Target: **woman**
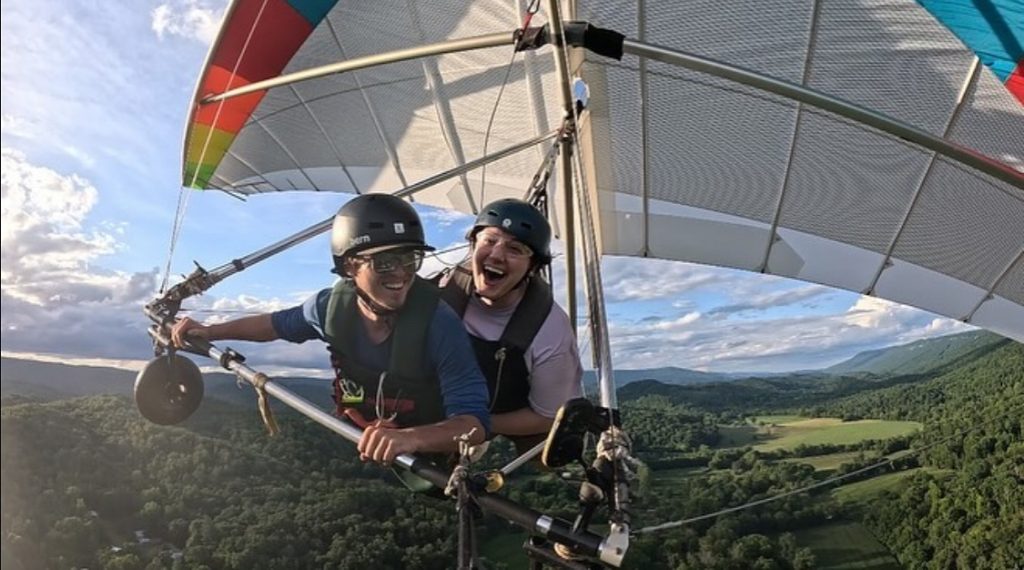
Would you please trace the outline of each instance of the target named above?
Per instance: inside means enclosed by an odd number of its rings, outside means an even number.
[[[582,371],[573,326],[564,310],[553,301],[549,284],[539,274],[551,261],[551,228],[545,217],[526,201],[503,198],[484,207],[467,235],[471,248],[469,260],[446,273],[441,281],[442,297],[460,314],[489,387],[492,432],[510,437],[523,452],[546,435],[559,408],[565,401],[580,396]]]

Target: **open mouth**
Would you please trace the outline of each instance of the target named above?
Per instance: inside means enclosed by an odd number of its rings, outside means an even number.
[[[506,278],[507,274],[504,270],[491,265],[485,265],[482,272],[484,277],[485,283],[488,285],[498,285]]]
[[[393,291],[398,291],[403,290],[406,285],[406,281],[399,281],[401,282],[389,283],[384,283],[383,286],[386,289]]]

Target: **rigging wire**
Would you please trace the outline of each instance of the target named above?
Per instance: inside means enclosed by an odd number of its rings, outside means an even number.
[[[442,256],[459,250],[469,248],[469,243],[467,242],[444,249],[428,253],[425,257],[428,258],[434,258],[443,265],[450,268],[459,265],[463,261],[457,261],[453,263],[448,262],[443,259]]]
[[[631,532],[633,536],[680,527],[691,523],[714,518],[722,515],[746,510],[819,488],[831,485],[838,482],[891,464],[898,459],[916,456],[931,448],[951,440],[961,437],[986,425],[1016,413],[1024,412],[1024,406],[1017,408],[1012,408],[1004,413],[971,426],[951,435],[919,448],[903,453],[897,452],[881,461],[845,474],[834,476],[810,485],[733,507],[724,508],[714,512],[679,520],[641,528]]]
[[[180,188],[175,215],[172,225],[168,254],[163,276],[159,290],[160,295],[164,293],[169,282],[173,256],[183,223],[185,213],[191,192],[185,188]]]
[[[513,51],[512,56],[506,68],[504,77],[501,84],[486,127],[482,155],[487,157],[487,151],[494,121],[505,89],[508,83],[518,53],[518,41]],[[526,15],[520,30],[520,35],[524,35],[534,15],[539,9],[540,0],[532,0],[526,10]],[[484,205],[487,164],[484,164],[481,170],[481,179],[479,204]]]
[[[172,229],[166,266],[159,293],[164,293],[170,278],[170,270],[173,259],[173,255],[183,224],[188,202],[192,192],[182,187],[179,198]],[[266,7],[269,0],[263,0],[242,46],[225,85],[225,91],[231,90],[234,79],[238,76],[238,70],[250,44],[256,28],[260,23]],[[192,187],[196,184],[202,164],[214,134],[214,127],[217,123],[227,100],[221,99],[218,104],[195,166],[192,177],[187,186]],[[197,106],[201,104],[197,102]]]

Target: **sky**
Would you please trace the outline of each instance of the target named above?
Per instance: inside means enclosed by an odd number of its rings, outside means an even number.
[[[181,142],[192,92],[225,5],[201,0],[77,2],[19,0],[2,4],[2,130],[2,337],[3,354],[81,362],[141,362],[153,356],[142,306],[156,295],[170,257],[172,280],[192,270],[194,260],[210,270],[329,217],[349,197],[341,194],[290,193],[260,196],[244,202],[217,192],[191,192],[172,257],[171,237],[180,190]],[[972,329],[966,325],[919,310],[818,285],[740,271],[676,262],[609,257],[602,264],[614,366],[627,369],[673,366],[719,372],[773,372],[822,368],[865,350]],[[292,306],[331,283],[329,241],[321,236],[231,278],[187,304],[197,318],[217,320]],[[326,352],[319,342],[296,345],[281,342],[260,346],[231,342],[255,364],[277,372],[327,369]],[[473,219],[451,212],[420,207],[431,243],[441,248],[458,245]],[[556,299],[565,302],[564,269],[556,259]],[[585,366],[589,367],[590,345],[583,316],[580,339]],[[426,264],[425,273],[458,259],[458,251]]]

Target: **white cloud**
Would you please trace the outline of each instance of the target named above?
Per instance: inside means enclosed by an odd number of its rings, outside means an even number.
[[[454,210],[426,207],[418,208],[421,217],[425,225],[432,226],[438,226],[442,228],[447,228],[454,225],[463,226],[467,229],[471,226],[474,220],[473,216]]]
[[[861,297],[845,311],[823,315],[746,320],[738,319],[703,319],[698,313],[690,312],[676,319],[644,320],[637,322],[612,322],[609,330],[614,366],[624,369],[670,366],[719,371],[777,371],[825,367],[865,350],[958,332],[973,330],[970,326],[909,307],[869,297]]]
[[[659,299],[671,299],[685,293],[726,283],[733,279],[734,272],[720,269],[673,261],[616,257],[606,257],[603,262],[602,277],[606,301],[610,303]]]
[[[138,342],[127,337],[127,331],[134,330],[135,338],[145,341],[142,325],[141,303],[155,291],[156,271],[129,273],[104,270],[96,265],[97,260],[124,247],[112,233],[88,226],[86,218],[97,202],[98,191],[86,180],[74,174],[64,175],[47,168],[30,164],[20,152],[3,148],[2,155],[2,294],[2,342],[5,349],[94,354],[101,356],[126,355],[123,345],[144,346],[149,342]]]
[[[35,138],[38,131],[38,126],[28,119],[24,117],[7,114],[3,114],[0,118],[0,129],[3,133],[27,139]]]
[[[199,0],[173,0],[159,5],[152,12],[152,29],[161,40],[168,36],[177,36],[191,40],[195,40],[207,45],[212,44],[215,38],[225,11],[225,6],[214,7],[211,2],[203,2]]]
[[[752,294],[733,295],[733,298],[740,297],[741,301],[714,308],[709,314],[713,316],[727,316],[747,312],[757,312],[803,302],[813,298],[836,292],[831,288],[819,285],[809,284],[800,287]]]

